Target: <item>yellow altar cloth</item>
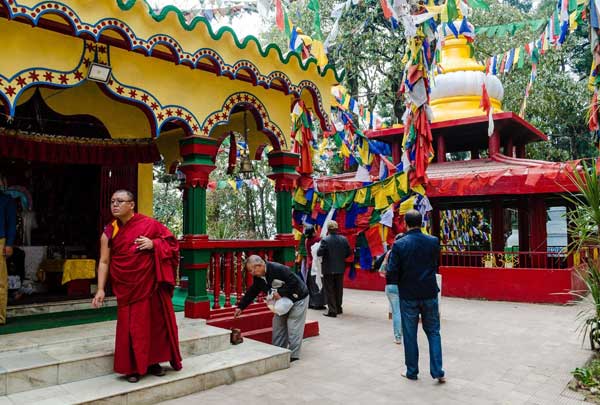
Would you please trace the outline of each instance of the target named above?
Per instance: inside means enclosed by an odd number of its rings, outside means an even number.
[[[96,261],[92,259],[69,259],[64,261],[63,266],[63,272],[62,283],[63,285],[70,281],[78,279],[92,279],[96,277],[95,268],[96,270]]]

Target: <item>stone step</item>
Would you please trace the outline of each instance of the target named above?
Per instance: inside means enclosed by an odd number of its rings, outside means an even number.
[[[97,322],[92,323],[60,327],[49,329],[16,333],[4,335],[0,335],[0,356],[6,352],[23,351],[55,345],[74,345],[104,340],[115,336],[116,320],[111,321]],[[206,324],[206,320],[202,319],[193,319],[185,318],[183,313],[176,313],[175,315],[179,328],[200,326]]]
[[[28,404],[45,405],[96,404],[151,404],[205,390],[221,385],[264,374],[289,367],[289,351],[284,349],[251,340],[245,340],[244,343],[216,353],[209,353],[184,359],[182,371],[176,372],[169,370],[164,377],[146,376],[136,384],[128,383],[124,378],[114,374],[13,394],[0,398],[0,405],[24,405]]]
[[[113,373],[113,358],[115,327],[115,321],[91,325],[87,325],[87,329],[82,329],[82,325],[35,332],[26,332],[22,334],[23,341],[17,350],[5,350],[0,353],[0,395],[5,395],[107,375]],[[178,320],[181,353],[184,358],[226,350],[229,346],[229,331],[206,325],[205,321],[189,319],[179,315]],[[0,337],[0,346],[5,347],[4,337]]]
[[[37,315],[44,314],[66,312],[90,309],[91,298],[87,298],[83,299],[78,299],[53,302],[18,305],[9,305],[7,308],[7,319],[23,316]],[[106,297],[104,304],[105,307],[113,307],[117,305],[116,297]]]

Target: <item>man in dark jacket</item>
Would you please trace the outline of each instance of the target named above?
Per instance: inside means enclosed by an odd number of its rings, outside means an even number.
[[[397,273],[398,279],[398,290],[400,298],[401,321],[404,340],[405,362],[407,369],[402,375],[411,380],[416,380],[418,375],[418,352],[417,335],[419,316],[421,316],[423,328],[428,338],[430,359],[430,375],[441,383],[445,382],[445,373],[442,367],[442,355],[438,301],[437,295],[439,291],[436,280],[440,250],[438,238],[421,233],[422,217],[417,210],[410,210],[404,215],[408,231],[405,235],[394,243],[388,263],[387,272]]]
[[[323,314],[324,316],[333,317],[343,313],[342,307],[343,289],[343,281],[346,264],[345,259],[350,256],[351,250],[347,239],[342,235],[337,235],[338,225],[336,221],[330,220],[327,224],[328,234],[320,243],[317,255],[323,257],[322,265],[323,283],[328,308],[328,312]]]
[[[293,306],[286,314],[280,315],[275,314],[273,320],[272,344],[281,347],[291,349],[291,361],[299,360],[304,330],[305,320],[309,301],[308,294],[308,289],[305,283],[288,267],[278,263],[265,261],[257,255],[250,255],[246,262],[246,269],[253,275],[253,283],[238,304],[234,314],[236,318],[240,316],[244,309],[251,304],[261,291],[268,295],[273,289],[273,299],[278,300],[284,297],[288,298],[293,302]]]

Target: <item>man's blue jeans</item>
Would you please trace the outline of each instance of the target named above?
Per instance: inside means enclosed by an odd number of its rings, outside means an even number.
[[[396,341],[401,341],[402,339],[401,314],[400,311],[398,287],[396,284],[387,284],[385,287],[385,292],[390,304],[392,315],[394,337]]]
[[[405,361],[407,369],[406,376],[411,379],[416,379],[419,373],[418,362],[419,352],[417,340],[417,336],[419,316],[421,316],[423,328],[427,336],[429,344],[430,366],[430,373],[433,378],[439,378],[444,377],[445,373],[442,367],[442,354],[440,330],[440,324],[438,302],[437,298],[421,300],[406,300],[401,298],[400,303],[402,328],[404,341]]]

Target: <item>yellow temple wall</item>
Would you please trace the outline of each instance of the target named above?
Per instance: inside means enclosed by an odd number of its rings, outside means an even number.
[[[138,181],[137,204],[137,209],[139,213],[149,216],[153,216],[153,164],[138,164]]]

